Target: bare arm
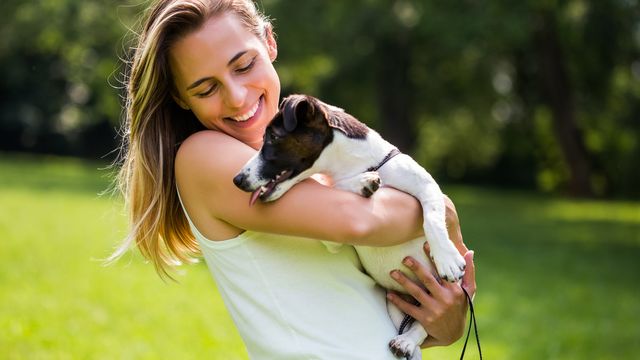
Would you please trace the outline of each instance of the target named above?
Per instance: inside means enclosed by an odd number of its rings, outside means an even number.
[[[276,202],[249,206],[249,194],[237,189],[232,182],[233,177],[255,152],[252,148],[224,134],[213,131],[204,131],[193,135],[183,143],[176,158],[176,176],[184,202],[197,225],[211,221],[208,217],[216,219],[238,233],[247,230],[293,235],[353,244],[379,246],[395,245],[422,235],[422,217],[420,205],[412,196],[390,188],[382,188],[375,195],[368,199],[355,194],[327,187],[313,180],[307,180],[295,186]]]

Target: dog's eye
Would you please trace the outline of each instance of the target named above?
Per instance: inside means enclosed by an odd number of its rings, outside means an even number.
[[[270,129],[268,129],[265,133],[265,143],[271,143],[275,142],[278,138],[278,136]]]

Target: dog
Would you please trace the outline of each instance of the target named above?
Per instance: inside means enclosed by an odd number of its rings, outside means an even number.
[[[445,221],[444,195],[431,175],[409,156],[401,153],[377,133],[340,108],[325,103],[313,97],[305,95],[291,95],[282,101],[278,112],[266,129],[262,148],[241,170],[233,179],[235,186],[251,194],[250,201],[251,206],[259,199],[264,202],[277,200],[295,184],[317,173],[327,174],[335,180],[335,187],[369,197],[381,186],[389,186],[412,195],[420,201],[424,217],[423,226],[430,249],[431,261],[424,253],[424,236],[399,245],[386,247],[354,246],[365,270],[381,287],[404,293],[404,289],[390,277],[390,271],[398,268],[411,279],[416,277],[400,263],[409,254],[445,281],[456,282],[464,275],[465,261],[448,237]],[[391,350],[395,355],[413,359],[421,359],[419,346],[427,336],[427,331],[415,320],[408,330],[392,339],[389,344]],[[406,315],[391,303],[387,302],[388,312],[396,328],[400,328]],[[325,242],[330,251],[337,252],[341,244]]]

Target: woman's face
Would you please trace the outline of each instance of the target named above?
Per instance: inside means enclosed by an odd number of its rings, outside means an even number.
[[[264,130],[277,111],[280,91],[279,79],[272,63],[277,53],[275,41],[270,32],[265,42],[247,29],[234,14],[227,13],[211,18],[199,29],[178,40],[170,49],[170,65],[177,92],[174,96],[175,101],[182,107],[191,110],[206,128],[221,131],[255,148],[261,147]]]

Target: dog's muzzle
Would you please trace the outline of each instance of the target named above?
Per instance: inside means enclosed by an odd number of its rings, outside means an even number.
[[[248,176],[243,172],[238,173],[233,179],[233,183],[240,189],[244,191],[249,192],[253,191],[254,190],[250,188],[249,182],[247,180]]]

